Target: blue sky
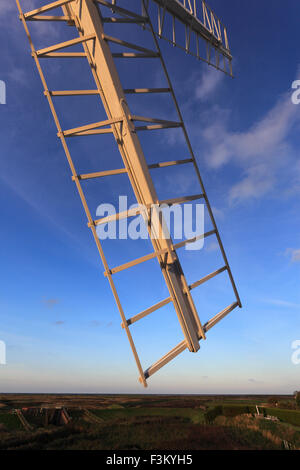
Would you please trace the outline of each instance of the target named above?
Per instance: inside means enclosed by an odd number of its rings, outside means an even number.
[[[234,80],[161,41],[162,49],[239,291],[243,305],[212,329],[198,354],[184,353],[150,379],[147,393],[291,393],[300,386],[300,366],[292,363],[292,342],[300,339],[300,223],[299,206],[300,184],[300,107],[291,103],[292,82],[300,77],[298,45],[300,39],[299,4],[296,0],[280,1],[211,0],[210,4],[227,26],[234,60]],[[93,240],[67,165],[37,73],[30,55],[28,42],[13,2],[1,2],[0,13],[2,50],[0,77],[7,86],[7,104],[0,106],[1,134],[0,186],[1,206],[1,256],[0,339],[7,344],[7,366],[0,365],[0,392],[125,392],[142,393],[133,357]],[[165,307],[131,328],[144,369],[183,339],[175,313],[170,307]],[[156,263],[152,261],[118,276],[116,283],[127,317],[168,296]],[[78,173],[122,167],[121,159],[111,137],[96,136],[73,139],[70,145]],[[94,88],[87,64],[71,60],[61,65],[57,60],[42,61],[51,89]],[[55,103],[65,129],[104,119],[104,112],[95,97],[57,99]],[[187,157],[182,139],[177,131],[140,134],[146,157],[150,163]],[[200,318],[204,322],[235,299],[225,275],[193,291]],[[194,176],[188,167],[170,170],[155,170],[152,174],[160,199],[196,193]],[[192,283],[223,264],[212,238],[199,253],[181,252],[180,258],[188,280]],[[118,69],[125,88],[164,86],[163,75],[154,63],[119,62]],[[84,184],[93,216],[99,203],[117,201],[118,194],[130,193],[130,201],[134,201],[125,175]],[[103,241],[110,267],[150,252],[148,243],[128,241]],[[171,103],[166,96],[157,101],[152,97],[130,97],[129,103],[134,113],[174,119]],[[76,36],[71,27],[31,25],[36,48],[45,47]],[[111,29],[112,34],[151,46],[147,34],[125,25],[123,30]],[[46,2],[23,0],[24,11]]]

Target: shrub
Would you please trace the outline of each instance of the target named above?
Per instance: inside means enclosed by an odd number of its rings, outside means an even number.
[[[224,405],[223,408],[223,412],[224,416],[229,417],[234,417],[243,414],[248,414],[256,412],[254,406],[240,405]]]
[[[290,410],[267,408],[266,411],[267,415],[275,416],[277,417],[281,420],[288,423],[293,425],[300,426],[300,412],[298,411]]]
[[[277,406],[278,402],[278,398],[274,396],[270,397],[268,399],[268,404],[272,406]]]
[[[296,402],[296,405],[299,409],[300,407],[300,392],[298,391],[295,398]]]
[[[210,409],[204,414],[205,422],[208,424],[212,424],[217,417],[223,414],[223,407],[219,405],[220,406],[215,406],[215,407]]]

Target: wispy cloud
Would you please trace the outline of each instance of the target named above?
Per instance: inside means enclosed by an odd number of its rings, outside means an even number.
[[[248,382],[256,384],[261,384],[264,382],[254,379],[255,378],[250,378],[249,377]]]
[[[43,303],[49,308],[52,308],[59,303],[59,300],[54,298],[51,298],[47,299],[43,299]]]
[[[95,327],[99,327],[101,324],[102,323],[97,320],[93,320],[90,322],[90,326]]]
[[[7,76],[8,74],[9,79],[17,83],[17,84],[21,84],[24,86],[28,83],[27,80],[27,74],[25,70],[17,66],[12,66],[12,68],[8,71]]]
[[[275,172],[275,168],[270,168],[266,165],[262,163],[251,167],[246,169],[242,178],[239,182],[235,183],[230,190],[229,194],[229,198],[230,202],[238,202],[243,201],[250,198],[258,198],[262,196],[268,192],[274,186],[276,179]]]
[[[111,321],[105,324],[102,324],[104,323],[97,320],[93,320],[88,324],[92,327],[96,327],[95,328],[101,327],[110,328],[113,324],[113,322]]]
[[[11,13],[15,12],[17,16],[18,12],[18,9],[15,1],[9,0],[5,0],[7,1],[1,1],[0,6],[0,21],[4,20],[6,15],[9,13]],[[29,11],[35,8],[33,0],[20,0],[21,7],[24,12]]]
[[[288,256],[293,263],[300,262],[300,249],[287,248],[285,251],[285,255]]]
[[[16,7],[17,9],[15,2],[9,1],[5,1],[7,2],[1,2],[0,5],[0,21],[4,15],[5,17],[5,15],[13,10],[17,11],[16,10]]]
[[[229,164],[241,173],[228,191],[228,202],[232,204],[251,199],[257,199],[271,192],[280,185],[284,196],[292,195],[300,191],[300,164],[297,150],[292,141],[293,131],[299,127],[300,119],[300,107],[293,104],[291,100],[291,91],[286,92],[278,96],[273,106],[259,116],[249,127],[242,131],[232,131],[231,126],[234,117],[234,110],[221,107],[214,104],[207,106],[199,115],[197,103],[214,96],[221,89],[223,75],[210,71],[202,76],[193,76],[190,88],[194,90],[189,99],[185,100],[183,108],[187,116],[194,116],[188,123],[188,131],[195,143],[194,145],[196,152],[203,156],[206,166],[211,170],[215,172]],[[183,143],[182,135],[175,132],[169,135],[168,143],[172,145],[179,145]],[[200,82],[195,88],[196,81]]]
[[[222,112],[222,121],[218,121],[205,129],[203,135],[209,150],[206,162],[212,168],[217,169],[231,162],[237,164],[242,170],[242,179],[233,185],[229,194],[229,202],[238,202],[246,199],[261,197],[273,188],[281,171],[283,163],[286,167],[292,153],[288,140],[289,134],[299,119],[299,108],[291,103],[289,93],[280,97],[272,109],[248,130],[244,132],[232,132],[228,129],[229,124],[224,121]]]
[[[207,142],[211,146],[210,153],[207,159],[209,165],[213,167],[217,168],[233,160],[241,162],[246,162],[252,158],[256,163],[260,162],[261,157],[270,159],[274,154],[278,154],[278,149],[281,151],[286,149],[287,144],[286,140],[293,125],[299,117],[299,108],[292,104],[289,92],[279,98],[275,104],[270,110],[247,130],[243,132],[232,132],[228,129],[231,113],[227,113],[227,119],[224,123],[224,113],[221,109],[218,115],[215,116],[216,120],[212,125],[206,128],[203,134]]]
[[[292,302],[279,299],[264,299],[263,302],[279,307],[289,308],[293,308],[300,309],[300,304],[299,304]]]
[[[220,85],[224,78],[224,75],[219,72],[219,71],[212,68],[206,69],[204,74],[203,72],[200,79],[194,78],[193,81],[197,83],[195,89],[195,98],[201,101],[206,101],[212,97],[217,92],[220,87]]]
[[[4,22],[7,21],[7,15],[14,15],[15,13],[15,18],[18,18],[19,12],[15,0],[2,0],[0,4],[0,22]],[[41,21],[39,22],[35,22],[35,24],[31,25],[39,35],[43,36],[47,36],[50,34],[54,34],[57,30],[54,25],[50,22]],[[34,0],[24,0],[20,2],[22,11],[25,13],[30,11],[36,8],[37,6]],[[23,28],[20,22],[12,22],[10,27],[15,28]],[[61,9],[59,14],[61,14],[62,10]]]
[[[205,128],[202,134],[208,150],[206,161],[208,166],[213,169],[218,169],[229,163],[234,163],[242,169],[242,179],[233,185],[230,191],[229,198],[231,202],[260,197],[271,190],[281,172],[282,166],[288,167],[287,162],[294,164],[289,160],[293,152],[288,139],[293,128],[300,119],[300,109],[291,103],[290,94],[286,93],[280,97],[274,106],[263,116],[247,130],[243,132],[233,132],[229,130],[231,112],[226,114],[223,110],[215,114],[215,122]]]
[[[297,250],[293,250],[292,253],[292,262],[300,262],[300,249],[295,249]]]
[[[220,219],[223,220],[225,216],[224,211],[219,208],[215,207],[212,207],[212,209],[214,216],[216,219]]]
[[[218,242],[214,241],[208,241],[210,242],[205,242],[205,250],[208,252],[213,252],[219,250],[219,246]]]

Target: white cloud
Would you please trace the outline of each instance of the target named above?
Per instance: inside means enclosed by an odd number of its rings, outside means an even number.
[[[51,298],[47,299],[43,299],[43,301],[48,308],[52,308],[59,303],[59,300],[55,298]]]
[[[258,380],[253,378],[249,378],[248,381],[248,382],[256,384],[263,384],[264,382]]]
[[[251,158],[256,162],[261,162],[261,158],[270,160],[271,156],[286,149],[286,139],[292,126],[299,117],[299,108],[291,103],[289,95],[284,95],[278,101],[273,108],[247,131],[234,133],[227,130],[223,114],[219,120],[204,130],[203,135],[206,141],[210,146],[210,153],[207,159],[208,164],[214,168],[218,168],[233,159],[237,161],[246,162]]]
[[[285,255],[289,257],[290,257],[290,259],[293,263],[296,262],[300,262],[300,249],[296,249],[288,248],[285,251]]]
[[[292,255],[292,261],[295,262],[300,262],[300,249],[296,249],[298,250],[293,250]]]
[[[291,261],[294,262],[300,262],[300,249],[292,249],[290,250],[289,250],[291,257]]]
[[[277,299],[264,299],[263,301],[266,303],[279,307],[289,308],[293,308],[300,309],[300,304],[298,304],[293,302]]]
[[[297,149],[291,138],[295,129],[300,127],[300,105],[294,105],[291,100],[291,90],[276,98],[273,106],[266,112],[258,117],[249,127],[242,131],[232,131],[230,126],[233,118],[233,110],[220,107],[216,105],[208,106],[195,116],[195,104],[198,100],[202,101],[214,95],[220,86],[223,75],[214,71],[201,75],[195,74],[188,80],[187,88],[196,90],[184,101],[183,108],[184,114],[193,116],[187,126],[188,131],[195,143],[196,154],[202,155],[208,167],[215,171],[229,164],[235,173],[240,172],[240,176],[236,176],[237,180],[228,192],[228,199],[230,203],[236,203],[250,199],[259,198],[277,189],[277,195],[291,196],[300,191],[300,164],[297,154]],[[174,145],[182,144],[181,133],[174,133],[167,143]]]
[[[200,81],[196,86],[195,93],[196,98],[201,101],[205,101],[209,99],[213,95],[214,95],[222,81],[224,77],[219,71],[209,67],[208,71],[206,70],[202,75]]]
[[[25,70],[19,67],[16,67],[12,66],[8,73],[8,77],[12,80],[19,84],[26,85],[27,82],[29,86],[29,84],[27,78],[27,74]]]
[[[230,189],[229,194],[229,201],[232,202],[240,201],[251,198],[257,198],[262,196],[272,188],[275,182],[275,177],[273,169],[264,164],[259,164],[251,167],[246,170],[245,175],[242,180],[237,183]]]
[[[208,166],[213,169],[218,169],[229,163],[233,163],[241,168],[243,173],[242,179],[233,186],[229,193],[229,200],[234,203],[245,199],[261,197],[273,188],[279,175],[289,170],[289,176],[295,179],[293,170],[297,163],[292,160],[293,150],[289,142],[290,133],[300,120],[300,107],[292,104],[289,93],[285,95],[281,96],[272,108],[246,131],[242,132],[233,132],[229,130],[230,115],[222,110],[215,114],[215,122],[205,128],[202,134],[208,150],[206,161]]]
[[[1,21],[2,17],[6,15],[7,13],[14,12],[18,15],[18,10],[16,2],[12,0],[2,0],[0,4],[0,19]],[[34,9],[34,4],[33,0],[20,0],[21,7],[24,13],[25,12]]]
[[[15,0],[1,0],[0,7],[0,22],[8,21],[7,14],[16,21],[9,20],[11,24],[11,28],[17,29],[18,31],[22,28],[22,24],[18,19],[19,15],[19,11]],[[43,37],[44,36],[49,37],[49,35],[53,36],[57,35],[57,30],[53,24],[53,22],[34,22],[30,26],[30,31],[34,28],[37,34]],[[34,0],[20,0],[21,8],[24,13],[28,12],[36,8],[37,6]],[[62,14],[61,8],[58,14]]]
[[[217,219],[224,220],[225,216],[224,211],[221,209],[216,207],[212,207],[212,211],[215,218]]]
[[[211,242],[206,242],[205,244],[205,248],[207,252],[213,252],[219,250],[219,246],[218,242],[214,241],[209,241]]]
[[[16,4],[14,2],[10,1],[8,2],[2,2],[0,5],[0,18],[6,14],[14,9],[16,10]]]

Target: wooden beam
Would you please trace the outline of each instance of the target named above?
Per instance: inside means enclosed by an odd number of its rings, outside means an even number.
[[[125,169],[120,169],[104,171],[91,173],[78,175],[76,176],[72,176],[72,180],[75,181],[77,177],[80,180],[84,180],[96,178],[101,178],[101,177],[117,175],[122,174],[126,174],[127,172],[128,171],[124,168]]]
[[[96,135],[108,134],[113,133],[113,129],[110,127],[108,128],[99,129],[95,129],[79,132],[66,136],[69,138],[85,136]]]
[[[168,304],[172,301],[171,297],[169,297],[157,303],[149,308],[134,316],[127,320],[127,324],[128,326],[134,323],[150,314]],[[122,324],[122,328],[124,328],[123,322]]]
[[[55,52],[51,53],[48,53],[40,56],[39,59],[48,58],[85,58],[87,57],[85,52]]]
[[[200,280],[195,282],[189,286],[190,291],[191,290],[199,286],[223,272],[226,270],[227,270],[227,266],[225,266],[205,276],[201,279]]]
[[[111,274],[115,274],[132,267],[153,259],[167,252],[167,249],[163,249],[156,252],[151,253],[142,257],[137,258],[134,260],[127,263],[125,263],[110,270]]]
[[[28,18],[28,21],[51,21],[64,22],[70,22],[70,18],[69,17],[64,15],[56,16],[37,15]]]
[[[110,119],[82,126],[64,131],[63,130],[63,135],[66,136],[70,136],[76,134],[82,134],[83,132],[92,130],[109,125],[119,122],[120,122],[124,119],[122,118],[118,118],[114,119]]]
[[[135,121],[146,122],[152,123],[163,124],[167,126],[177,127],[181,127],[183,123],[179,122],[169,121],[164,119],[154,118],[142,116],[132,115],[131,118],[131,120]]]
[[[137,131],[157,130],[164,129],[177,128],[181,127],[181,124],[175,123],[173,124],[158,124],[142,126],[136,126],[135,129]]]
[[[46,5],[38,8],[34,10],[28,12],[24,14],[24,16],[26,20],[40,13],[46,12],[50,10],[67,4],[75,0],[59,0],[54,2],[53,2]]]
[[[204,194],[200,194],[196,195],[181,197],[170,199],[160,201],[159,204],[160,206],[164,204],[165,205],[169,205],[180,204],[200,199],[204,197]]]
[[[127,210],[116,214],[101,218],[101,219],[94,220],[92,225],[96,226],[101,225],[126,218],[130,217],[134,217],[141,214],[143,210],[139,210],[138,207],[136,208]],[[89,228],[92,224],[88,224]]]
[[[105,17],[107,18],[103,18],[103,23],[118,23],[129,24],[133,23],[134,24],[144,24],[148,22],[146,18],[140,17],[142,18],[119,18],[109,17],[111,18]]]
[[[96,2],[102,5],[107,7],[115,12],[122,14],[133,19],[139,20],[143,20],[143,22],[148,21],[148,19],[146,16],[145,18],[133,12],[111,3],[104,0],[93,0]]]
[[[146,53],[148,54],[140,53],[112,53],[112,57],[115,58],[127,58],[125,59],[132,58],[154,58],[158,58],[159,56],[159,54],[154,52],[152,53]]]
[[[204,239],[216,233],[216,232],[217,231],[213,230],[197,236],[196,236],[190,239],[185,240],[174,245],[174,249],[178,249],[183,247],[189,244],[195,243],[197,241],[201,239]]]
[[[61,91],[49,91],[50,95],[53,96],[72,96],[91,95],[99,95],[99,91],[97,90],[63,90]],[[43,93],[46,94],[46,92]]]
[[[220,312],[205,324],[204,327],[205,332],[206,332],[210,329],[217,323],[221,320],[227,315],[231,312],[237,307],[240,305],[238,304],[240,303],[236,302],[234,303],[233,303],[226,308]]]
[[[163,162],[147,165],[149,169],[154,169],[167,167],[171,166],[184,164],[193,162],[193,159],[184,159],[182,160],[173,161]]]
[[[170,92],[170,88],[139,88],[141,89],[136,88],[134,89],[124,89],[124,93],[129,94],[133,94],[150,93],[166,93]]]
[[[139,51],[143,53],[150,54],[154,54],[155,52],[146,48],[142,47],[132,43],[127,42],[118,38],[113,37],[105,34],[102,34],[103,39],[109,42],[111,42],[122,46],[125,47]]]
[[[187,347],[186,341],[183,341],[180,343],[174,348],[170,351],[164,356],[151,366],[144,372],[144,375],[146,379],[148,378],[173,359],[185,350]]]
[[[60,43],[54,45],[40,50],[36,51],[37,56],[39,57],[46,54],[65,48],[94,39],[95,39],[95,34],[91,34],[89,35],[77,38]]]

